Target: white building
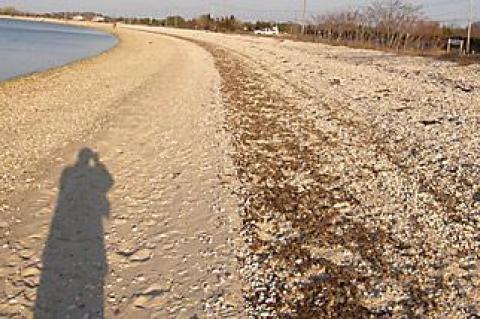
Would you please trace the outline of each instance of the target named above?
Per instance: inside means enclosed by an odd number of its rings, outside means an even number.
[[[276,26],[272,28],[268,28],[260,30],[254,30],[254,34],[258,35],[273,36],[277,36],[280,34],[278,26]]]
[[[92,22],[105,22],[105,18],[101,16],[96,16],[92,18]]]
[[[81,15],[75,15],[77,16],[73,16],[72,20],[77,21],[84,21],[84,17]]]

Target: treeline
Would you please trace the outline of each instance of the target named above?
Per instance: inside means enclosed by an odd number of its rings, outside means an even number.
[[[72,19],[76,16],[82,16],[86,20],[91,20],[97,17],[101,17],[105,18],[104,22],[115,22],[117,19],[109,17],[99,13],[93,12],[57,12],[43,13],[41,14],[23,11],[19,10],[12,6],[8,6],[6,7],[0,7],[0,15],[5,15],[15,17],[15,16],[32,17],[44,18],[61,19]]]
[[[279,23],[268,21],[247,22],[239,20],[235,16],[215,17],[210,14],[205,14],[195,18],[185,18],[181,16],[169,16],[163,19],[154,18],[122,17],[114,18],[91,12],[61,12],[38,15],[19,11],[12,7],[0,8],[0,14],[7,15],[21,15],[54,18],[65,18],[70,19],[74,16],[82,15],[87,21],[96,16],[103,16],[106,22],[120,22],[128,24],[136,24],[184,28],[220,32],[245,33],[260,29],[270,28],[277,26],[283,35],[309,41],[322,42],[371,48],[377,48],[402,51],[436,51],[445,50],[449,38],[453,38],[466,41],[467,28],[448,26],[431,20],[425,17],[420,7],[407,0],[373,0],[370,4],[360,9],[354,9],[313,17],[304,28],[297,22],[289,22]],[[480,22],[473,25],[471,51],[480,52]]]
[[[300,25],[293,23],[279,23],[268,21],[264,21],[248,22],[239,20],[233,15],[222,17],[214,17],[210,14],[206,14],[195,18],[188,19],[181,16],[169,16],[165,19],[145,18],[138,18],[122,17],[117,19],[118,22],[122,22],[128,24],[137,24],[157,26],[173,27],[221,32],[236,32],[234,33],[251,32],[260,29],[271,28],[277,25],[283,33],[291,33],[292,30],[300,30]]]
[[[317,16],[308,26],[306,30],[306,36],[310,37],[315,41],[325,41],[333,43],[400,50],[428,51],[441,50],[445,49],[449,38],[455,38],[461,40],[466,40],[467,34],[467,29],[442,25],[441,23],[429,20],[421,13],[421,7],[404,0],[376,0],[363,9],[345,11],[327,15]],[[480,44],[478,40],[480,36],[480,25],[475,24],[473,30],[472,50],[480,52]]]
[[[25,12],[23,12],[16,9],[15,7],[11,6],[7,6],[5,7],[0,7],[0,15],[15,16],[22,16],[29,15]]]
[[[448,39],[453,38],[466,41],[467,29],[459,27],[449,26],[428,19],[422,12],[421,7],[407,0],[373,0],[370,4],[360,9],[347,10],[330,14],[313,17],[303,29],[301,24],[294,22],[278,23],[266,21],[248,22],[238,20],[234,16],[222,17],[214,17],[209,14],[190,19],[179,16],[171,16],[164,19],[134,18],[119,18],[123,23],[140,24],[207,30],[219,32],[232,32],[239,33],[278,26],[280,31],[285,35],[309,41],[324,42],[346,45],[402,51],[442,51],[446,49]],[[476,23],[473,27],[471,47],[472,51],[480,52],[480,23]]]

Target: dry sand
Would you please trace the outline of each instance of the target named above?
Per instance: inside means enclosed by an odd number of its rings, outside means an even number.
[[[199,47],[184,41],[127,30],[117,30],[121,42],[118,47],[98,57],[42,73],[0,84],[0,195],[1,204],[0,267],[0,316],[24,318],[34,314],[35,318],[95,318],[103,317],[138,318],[189,317],[193,315],[237,316],[240,292],[235,276],[235,261],[232,252],[236,223],[235,217],[236,201],[225,188],[230,168],[225,137],[221,130],[223,116],[219,91],[220,79],[211,56]]]

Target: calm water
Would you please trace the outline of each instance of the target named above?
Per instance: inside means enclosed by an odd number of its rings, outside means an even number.
[[[20,21],[5,19],[0,19],[0,81],[62,65],[79,59],[96,55],[110,48],[116,44],[117,40],[112,36],[105,33],[68,25],[60,25],[40,22]]]

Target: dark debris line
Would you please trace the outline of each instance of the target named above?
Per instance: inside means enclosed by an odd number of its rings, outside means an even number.
[[[372,123],[370,133],[366,124],[328,110],[330,116],[356,136],[354,140],[366,145],[350,145],[333,130],[320,132],[313,119],[306,118],[296,100],[283,96],[269,87],[265,74],[252,71],[241,58],[218,47],[200,42],[214,57],[223,80],[222,92],[227,110],[227,130],[231,133],[237,175],[242,185],[240,194],[245,248],[239,255],[246,287],[244,293],[248,315],[288,318],[404,318],[445,317],[450,313],[462,313],[466,319],[476,315],[477,309],[471,299],[476,270],[471,266],[478,251],[478,237],[468,239],[467,231],[479,221],[467,219],[475,216],[475,209],[466,213],[461,204],[468,187],[475,187],[471,182],[450,176],[437,181],[404,161],[404,153],[420,145],[412,144],[405,148],[399,143],[386,143],[387,134]],[[446,235],[458,235],[468,248],[460,247],[448,258],[468,273],[455,278],[442,262],[441,250],[432,239]],[[389,190],[382,176],[386,171],[411,186],[403,190]],[[388,200],[389,193],[400,210],[385,216],[376,213]],[[423,202],[413,198],[417,191],[430,198],[425,207],[416,211],[411,207]],[[445,182],[451,182],[463,196],[458,196],[443,187]],[[355,163],[356,156],[370,159],[365,163]],[[434,217],[423,219],[422,212],[434,212]],[[376,201],[375,194],[383,190],[384,194]],[[447,244],[455,243],[455,239],[447,238]],[[434,234],[429,239],[429,229]],[[377,167],[377,161],[385,166]],[[477,201],[474,193],[473,205]],[[439,223],[452,223],[445,226]]]
[[[311,247],[318,249],[338,245],[355,249],[381,269],[383,263],[379,249],[384,238],[381,233],[364,228],[361,224],[352,225],[339,237],[336,233],[338,211],[345,207],[346,203],[357,206],[355,199],[338,183],[339,179],[328,174],[328,162],[322,161],[323,156],[317,152],[333,152],[336,146],[330,137],[316,130],[314,124],[300,117],[297,107],[266,88],[257,74],[252,74],[237,60],[233,59],[222,50],[212,49],[225,82],[222,90],[229,106],[228,127],[234,135],[235,160],[241,182],[245,185],[243,214],[244,224],[243,234],[248,246],[243,259],[244,275],[250,285],[244,292],[251,312],[255,316],[266,314],[282,317],[333,317],[346,318],[365,317],[369,312],[361,304],[361,293],[356,287],[356,282],[368,284],[353,268],[339,266],[327,259],[312,254]]]

